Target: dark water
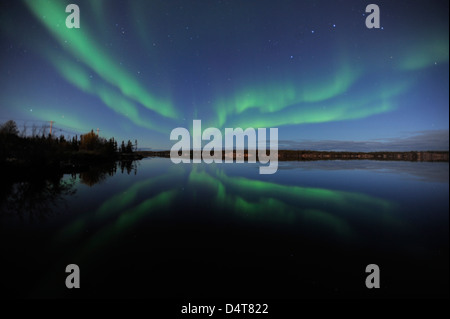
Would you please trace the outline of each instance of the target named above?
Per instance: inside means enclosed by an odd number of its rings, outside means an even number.
[[[1,202],[1,286],[7,297],[77,297],[226,298],[260,298],[423,297],[448,296],[449,280],[449,163],[431,163],[354,161],[281,162],[275,175],[259,175],[258,164],[173,164],[169,159],[149,158],[138,162],[74,176],[67,175],[18,183],[3,183]],[[65,286],[65,266],[76,263],[81,269],[81,289],[68,290]],[[365,266],[374,263],[381,269],[381,288],[368,290],[365,285]]]

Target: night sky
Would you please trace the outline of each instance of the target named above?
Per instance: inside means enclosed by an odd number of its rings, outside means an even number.
[[[20,127],[43,126],[53,120],[56,134],[73,135],[99,128],[101,137],[137,140],[141,148],[168,149],[175,143],[169,139],[170,131],[177,127],[191,128],[193,119],[201,119],[203,129],[213,125],[223,131],[225,127],[278,127],[280,148],[350,150],[449,149],[449,26],[448,1],[374,1],[381,10],[381,29],[367,29],[365,7],[372,2],[358,1],[243,0],[239,1],[174,1],[34,0],[30,1],[2,1],[0,5],[0,123],[13,118]],[[65,6],[70,3],[78,4],[81,14],[81,29],[67,29]]]

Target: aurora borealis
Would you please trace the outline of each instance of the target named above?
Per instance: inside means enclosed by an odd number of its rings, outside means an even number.
[[[169,149],[172,144],[168,136],[174,127],[190,127],[195,119],[203,120],[204,127],[278,127],[280,141],[380,141],[413,137],[424,132],[449,131],[449,66],[448,1],[377,1],[381,11],[381,29],[366,29],[365,24],[365,2],[357,1],[147,1],[75,1],[35,0],[31,1],[2,1],[0,13],[1,58],[0,63],[0,123],[12,118],[20,125],[45,125],[54,120],[57,134],[79,134],[99,127],[102,136],[138,140],[140,148]],[[80,29],[65,28],[66,6],[70,3],[78,4],[81,14]],[[448,137],[440,148],[448,149]]]

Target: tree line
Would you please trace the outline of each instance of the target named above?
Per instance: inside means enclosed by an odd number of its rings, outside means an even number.
[[[131,140],[123,141],[119,144],[114,137],[106,139],[97,135],[93,130],[80,136],[76,135],[71,138],[67,138],[62,135],[58,137],[53,135],[44,133],[27,136],[24,134],[20,134],[17,125],[14,121],[10,120],[0,126],[0,160],[2,162],[15,160],[46,163],[58,161],[75,159],[90,156],[91,160],[96,157],[103,158],[113,158],[123,154],[131,154],[137,150],[137,139],[134,144]]]

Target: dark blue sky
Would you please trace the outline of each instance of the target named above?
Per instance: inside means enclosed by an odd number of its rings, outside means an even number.
[[[367,29],[365,7],[371,2],[357,1],[128,1],[37,0],[33,1],[2,1],[0,13],[0,123],[14,118],[20,126],[47,125],[52,119],[57,134],[83,133],[99,127],[101,136],[122,139],[138,139],[140,147],[169,149],[173,143],[169,139],[171,130],[179,126],[191,128],[193,119],[201,119],[203,127],[278,127],[280,140],[288,147],[315,149],[358,150],[403,149],[402,143],[413,149],[448,149],[449,109],[449,34],[448,1],[377,1],[381,11],[381,29]],[[81,12],[81,29],[68,29],[65,25],[65,6],[70,3],[78,4]]]

